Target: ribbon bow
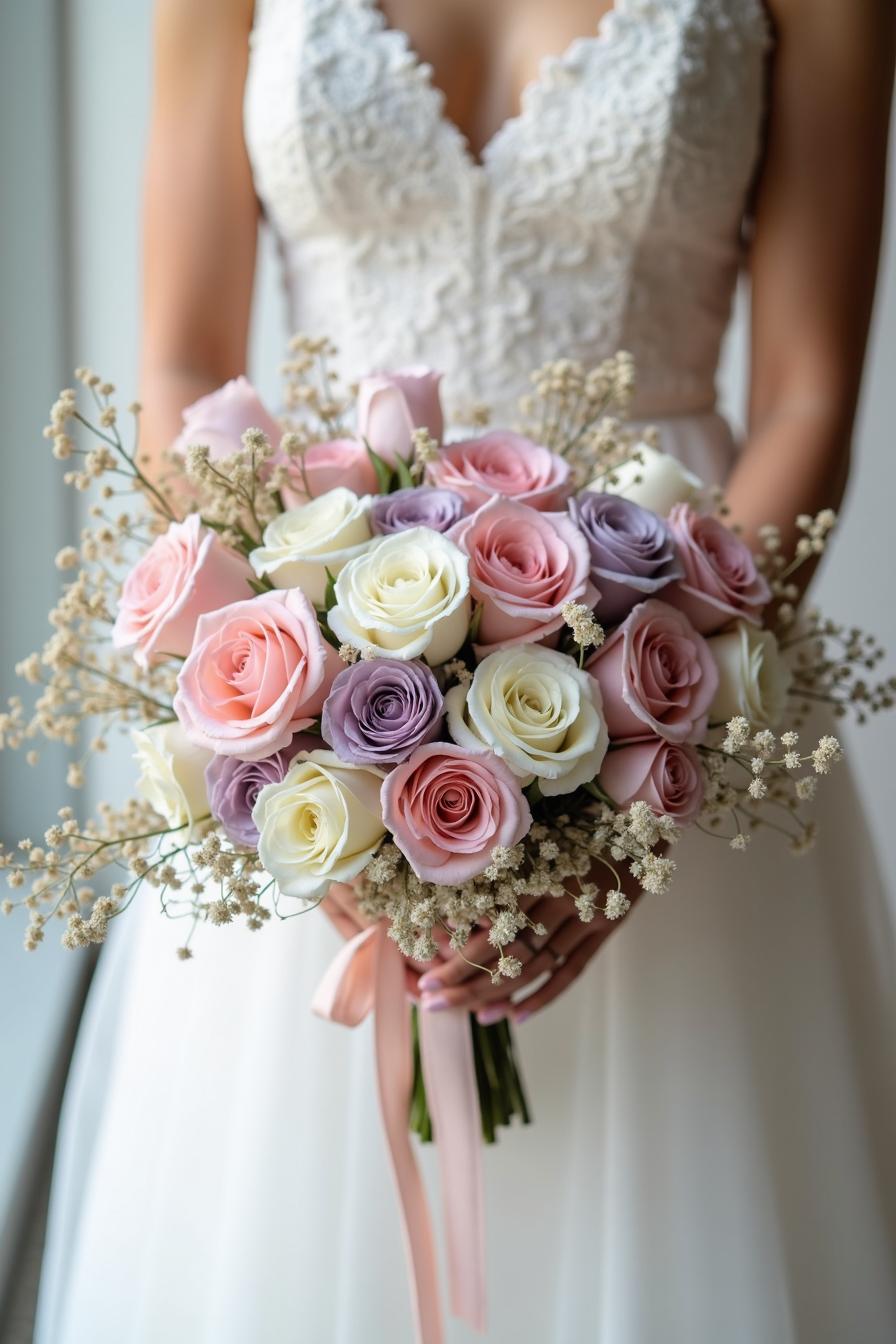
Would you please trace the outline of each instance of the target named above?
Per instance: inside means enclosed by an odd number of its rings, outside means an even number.
[[[319,1017],[355,1027],[373,1010],[379,1103],[401,1207],[403,1231],[418,1344],[444,1344],[435,1244],[424,1185],[416,1162],[408,1128],[408,1115],[413,1079],[412,1042],[402,956],[382,921],[359,932],[340,949],[313,996],[312,1009]],[[469,1026],[465,1010],[420,1014],[421,1060],[439,1158],[452,1312],[480,1332],[485,1330],[484,1221],[479,1108]]]

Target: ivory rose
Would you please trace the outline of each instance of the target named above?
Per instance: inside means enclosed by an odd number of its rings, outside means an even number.
[[[448,886],[460,885],[483,872],[491,861],[492,850],[497,846],[512,848],[528,833],[532,819],[529,805],[511,771],[495,754],[481,750],[472,752],[451,744],[435,743],[419,747],[407,762],[390,773],[382,786],[383,816],[395,842],[421,880]]]
[[[170,524],[166,532],[156,538],[124,580],[111,637],[116,648],[135,647],[134,660],[144,668],[168,655],[185,656],[190,650],[199,616],[250,596],[251,569],[244,558],[225,546],[215,532],[203,526],[197,514],[190,514],[183,522]]]
[[[371,498],[358,496],[346,488],[337,487],[319,497],[275,517],[266,527],[262,545],[251,552],[250,561],[257,575],[268,577],[277,589],[300,588],[316,607],[323,606],[327,584],[327,570],[335,576],[352,557],[360,554],[371,537],[369,513]]]
[[[722,724],[735,716],[743,716],[755,728],[775,728],[783,716],[792,679],[790,669],[782,657],[776,638],[771,631],[756,628],[744,621],[738,621],[732,630],[713,637],[706,641],[719,672],[718,689],[710,710],[711,721]]]
[[[313,444],[307,447],[299,458],[277,456],[276,461],[287,466],[288,482],[281,487],[281,495],[286,508],[294,508],[341,485],[359,496],[375,494],[378,488],[376,472],[364,444],[355,439],[340,439]]]
[[[587,662],[587,669],[600,685],[610,738],[614,743],[656,734],[672,742],[700,742],[705,735],[709,710],[718,685],[718,673],[706,641],[696,632],[682,613],[662,602],[654,599],[639,604]]]
[[[212,461],[231,456],[241,450],[241,435],[250,428],[261,429],[275,450],[279,444],[281,436],[280,426],[265,408],[252,384],[243,376],[239,376],[198,400],[183,410],[183,428],[173,445],[173,450],[184,454],[192,444],[210,447]]]
[[[209,815],[205,778],[205,770],[211,758],[210,752],[191,742],[179,722],[160,723],[141,730],[133,730],[131,736],[136,749],[135,756],[140,768],[137,791],[164,819],[170,828],[184,831],[181,839],[194,838],[196,824]]]
[[[495,496],[511,497],[540,510],[558,510],[563,508],[569,492],[569,465],[562,457],[518,434],[505,430],[494,430],[480,437],[451,443],[445,447],[428,467],[428,477],[434,485],[454,490],[463,497],[471,510],[476,510]]]
[[[333,679],[342,666],[334,649],[322,639],[313,607],[298,589],[266,593],[199,618],[193,648],[178,676],[174,708],[190,740],[219,754],[257,761],[288,746],[294,734],[310,726],[319,715]]]
[[[422,657],[432,666],[450,659],[465,641],[470,621],[469,581],[466,556],[446,537],[422,526],[407,531],[375,539],[362,554],[349,561],[335,582],[336,605],[328,613],[329,626],[339,640],[374,655],[408,659]]]
[[[684,612],[697,630],[703,634],[713,634],[738,617],[759,624],[763,607],[770,601],[771,595],[768,583],[758,570],[750,548],[717,518],[698,514],[686,504],[677,504],[670,510],[668,522],[684,569],[683,577],[663,593],[664,599]]]
[[[569,601],[594,607],[599,594],[589,578],[590,556],[587,542],[566,513],[543,513],[516,501],[495,497],[470,517],[459,522],[448,534],[469,558],[470,591],[482,608],[477,635],[477,652],[486,653],[510,645],[555,639],[565,624],[562,608]]]
[[[699,813],[704,797],[703,773],[699,757],[691,745],[673,743],[655,737],[610,750],[605,757],[599,778],[600,786],[619,808],[626,809],[635,801],[644,801],[659,815],[670,816],[682,826],[693,822]]]
[[[609,484],[603,474],[589,485],[587,489],[617,494],[663,517],[679,502],[692,503],[696,502],[704,488],[703,482],[673,457],[643,442],[636,445],[641,461],[637,462],[631,459],[614,469],[614,484]]]
[[[392,466],[398,457],[408,461],[412,454],[412,434],[416,428],[425,428],[436,441],[440,441],[443,433],[443,416],[439,395],[439,386],[442,376],[425,366],[420,365],[389,371],[377,372],[362,378],[359,385],[357,419],[359,436],[379,456]]]
[[[470,687],[455,686],[445,695],[449,733],[458,746],[474,751],[486,747],[500,757],[524,785],[537,778],[543,795],[567,794],[596,777],[609,745],[598,684],[568,656],[539,646],[501,650],[486,657],[476,669]]]
[[[285,895],[313,899],[324,896],[332,882],[350,882],[370,861],[385,833],[380,801],[383,772],[344,763],[331,751],[300,752],[281,781],[261,788],[251,818],[259,833],[258,854],[263,865]]]

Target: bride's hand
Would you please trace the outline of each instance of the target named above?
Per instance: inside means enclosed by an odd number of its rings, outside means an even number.
[[[505,951],[524,963],[520,976],[512,980],[503,977],[496,986],[481,968],[495,969],[499,955],[489,941],[487,927],[473,934],[461,952],[450,957],[440,966],[433,966],[420,977],[421,1007],[428,1011],[459,1007],[475,1013],[484,1026],[506,1017],[519,1024],[550,1003],[575,981],[620,922],[608,920],[598,912],[590,922],[582,922],[570,899],[543,896],[522,903],[533,924],[546,927],[543,936],[525,930]],[[520,1001],[520,991],[543,978],[545,982]],[[636,884],[624,883],[628,897],[634,902]]]
[[[348,941],[372,923],[358,908],[356,895],[351,887],[343,884],[333,883],[321,903],[321,908],[341,935]],[[406,990],[417,1001],[420,997],[419,980],[421,975],[445,964],[441,952],[433,961],[421,962],[406,958]]]

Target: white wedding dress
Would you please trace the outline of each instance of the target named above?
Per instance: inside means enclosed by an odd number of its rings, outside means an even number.
[[[884,1344],[896,1340],[893,941],[866,831],[844,771],[818,808],[826,838],[803,860],[758,837],[745,860],[699,834],[682,843],[674,894],[641,901],[572,990],[518,1032],[536,1120],[486,1152],[490,1340],[507,1344]],[[350,373],[422,360],[444,370],[447,407],[457,422],[480,400],[507,421],[534,365],[564,354],[592,362],[620,347],[633,351],[640,376],[636,415],[660,423],[667,446],[707,479],[722,480],[737,450],[715,407],[714,374],[742,252],[742,219],[758,155],[771,36],[760,0],[622,0],[597,31],[551,60],[476,164],[405,38],[385,27],[372,0],[260,0],[246,96],[247,137],[259,194],[280,245],[294,328],[334,336]],[[104,953],[83,1026],[66,1101],[57,1160],[37,1341],[47,1344],[408,1344],[412,1333],[397,1212],[375,1098],[370,1024],[351,1032],[310,1015],[310,995],[340,940],[320,913],[255,933],[206,929],[188,965],[173,956],[183,930],[160,917],[148,891]],[[475,1337],[452,1321],[450,1344]],[[434,1188],[433,1152],[422,1159]]]

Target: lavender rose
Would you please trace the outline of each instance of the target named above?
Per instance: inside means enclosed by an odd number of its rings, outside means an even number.
[[[321,730],[324,738],[341,760],[354,764],[390,765],[406,761],[418,746],[429,742],[438,736],[444,711],[444,701],[435,677],[427,665],[419,660],[401,660],[384,658],[357,662],[337,675],[323,708]]]
[[[454,490],[426,487],[403,489],[375,499],[370,510],[370,522],[375,533],[386,534],[401,532],[414,527],[423,526],[443,534],[463,517],[465,510],[464,499]]]
[[[594,614],[606,625],[614,625],[623,620],[638,602],[657,593],[672,581],[683,577],[684,571],[667,524],[655,514],[635,503],[618,495],[586,491],[569,501],[569,513],[588,543],[591,556],[591,578],[601,594]]]
[[[252,819],[252,811],[262,788],[269,784],[281,782],[288,770],[292,760],[299,750],[309,750],[319,745],[319,739],[306,734],[297,734],[289,745],[266,758],[256,761],[244,761],[232,756],[214,755],[206,767],[205,778],[209,808],[213,817],[219,822],[232,843],[252,849],[258,845],[259,833]]]

